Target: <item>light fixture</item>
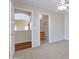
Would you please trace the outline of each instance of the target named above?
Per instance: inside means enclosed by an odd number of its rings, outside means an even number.
[[[66,10],[67,8],[68,7],[61,5],[63,6],[60,6],[56,9],[61,10]]]
[[[40,18],[42,18],[42,15],[40,15]]]
[[[69,4],[66,4],[65,0],[60,0],[59,4],[57,4],[57,10],[66,10],[68,8]]]
[[[40,15],[40,20],[42,20],[42,15]]]

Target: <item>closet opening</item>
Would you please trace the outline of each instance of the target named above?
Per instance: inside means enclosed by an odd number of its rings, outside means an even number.
[[[49,16],[48,15],[40,14],[40,43],[41,45],[49,42]]]

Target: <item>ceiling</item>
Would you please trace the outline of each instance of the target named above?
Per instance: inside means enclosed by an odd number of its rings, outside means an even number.
[[[19,3],[31,5],[36,7],[43,8],[50,11],[56,11],[57,6],[56,8],[56,6],[60,0],[14,0],[14,2]],[[69,0],[66,0],[67,3],[69,3]]]

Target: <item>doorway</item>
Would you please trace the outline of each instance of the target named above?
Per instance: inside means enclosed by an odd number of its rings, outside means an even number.
[[[49,16],[48,15],[40,14],[40,43],[41,45],[49,42]]]
[[[15,44],[15,51],[23,50],[24,49],[33,47],[32,46],[32,29],[31,25],[32,27],[32,22],[31,18],[32,14],[30,11],[27,11],[19,9],[15,9],[15,20],[14,18],[15,25],[14,23],[15,27],[14,25],[14,30]]]

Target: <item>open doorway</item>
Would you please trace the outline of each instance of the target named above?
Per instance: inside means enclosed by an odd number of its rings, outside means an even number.
[[[48,15],[40,14],[40,44],[48,43],[49,41],[49,16]]]
[[[15,9],[15,17],[14,21],[15,23],[14,30],[15,44],[15,51],[23,50],[24,49],[33,47],[32,46],[32,27],[31,26],[32,22],[31,17],[32,13],[29,11],[22,10],[18,9]]]

